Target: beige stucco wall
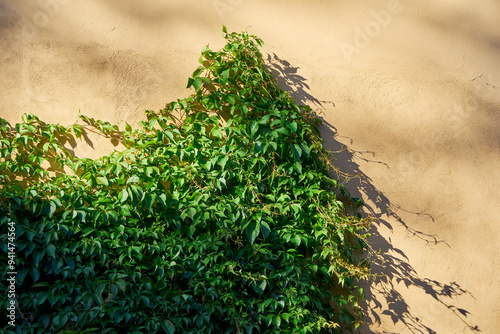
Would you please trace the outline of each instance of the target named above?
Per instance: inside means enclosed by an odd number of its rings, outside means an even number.
[[[196,68],[200,49],[208,43],[215,49],[222,46],[221,27],[223,23],[232,31],[248,30],[264,40],[274,70],[283,88],[291,91],[297,102],[309,104],[321,111],[325,122],[323,134],[327,147],[337,151],[344,143],[348,148],[337,155],[338,165],[346,172],[359,174],[360,178],[349,183],[349,189],[366,200],[368,210],[380,220],[373,230],[372,246],[383,251],[373,270],[380,275],[368,288],[367,321],[374,323],[364,333],[497,333],[500,327],[500,217],[500,2],[493,0],[380,1],[376,0],[272,0],[185,0],[181,1],[163,0],[0,0],[0,116],[16,124],[24,112],[36,113],[46,122],[69,124],[77,121],[78,112],[122,125],[139,121],[145,109],[160,109],[168,102],[191,93],[185,89],[188,75]],[[82,144],[77,151],[80,155],[97,156],[113,148],[98,142],[93,148]]]

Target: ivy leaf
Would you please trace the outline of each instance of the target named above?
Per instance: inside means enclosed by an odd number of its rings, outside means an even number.
[[[265,125],[269,124],[269,119],[270,121],[271,114],[267,114],[265,115],[264,115],[259,123],[263,125]]]
[[[132,185],[131,188],[132,192],[136,195],[139,202],[143,200],[144,198],[144,192],[142,188],[136,185]]]
[[[210,51],[209,45],[208,44],[206,45],[202,48],[201,53],[203,54]]]
[[[259,128],[259,124],[255,121],[252,121],[250,125],[250,135],[253,136],[254,136],[256,132],[257,132]]]
[[[75,132],[76,137],[80,139],[81,138],[83,133],[84,133],[84,130],[80,125],[74,124],[72,127],[74,134]]]
[[[195,89],[195,91],[198,91],[201,87],[203,83],[203,81],[199,78],[197,78],[193,80],[192,84]]]
[[[125,203],[127,201],[129,194],[128,196],[128,192],[127,189],[124,189],[119,193],[118,198],[121,203]]]
[[[279,328],[281,324],[281,318],[279,314],[275,314],[277,315],[273,315],[272,321],[273,325],[277,328]]]
[[[270,125],[270,128],[273,128],[275,125],[283,123],[282,122],[282,120],[280,119],[275,119],[277,120],[273,120]]]
[[[226,69],[228,70],[224,70],[221,74],[221,77],[225,80],[227,80],[229,76],[230,73],[230,69]]]
[[[50,245],[46,247],[46,252],[48,255],[54,259],[56,258],[56,254],[55,253],[56,247],[54,245]]]
[[[205,69],[204,67],[200,66],[193,72],[192,77],[194,79],[196,79]]]
[[[228,95],[227,94],[226,99],[231,105],[235,105],[236,101],[236,100],[235,96],[231,94],[232,95]]]
[[[124,293],[125,293],[127,284],[125,283],[127,282],[121,279],[119,279],[114,282],[118,288],[120,290]]]
[[[267,281],[263,280],[260,281],[252,283],[252,286],[255,291],[259,294],[262,294],[264,292],[267,285]]]
[[[57,205],[54,201],[50,201],[48,204],[48,215],[51,219],[53,216],[53,215],[57,209]]]
[[[229,160],[229,156],[228,155],[224,155],[226,156],[220,157],[218,162],[221,167],[222,170],[224,170],[226,165]]]
[[[117,231],[121,234],[119,235],[123,235],[125,230],[125,226],[123,225],[119,225],[117,230],[119,230]]]
[[[284,127],[281,127],[273,131],[277,131],[276,132],[286,136],[287,135],[289,135],[289,131],[288,129]]]
[[[254,152],[257,153],[261,152],[262,150],[262,142],[255,142],[254,148]]]
[[[300,236],[297,235],[295,236],[291,239],[291,242],[295,244],[297,247],[300,246],[301,242],[301,240]]]
[[[293,143],[292,148],[294,155],[295,161],[297,161],[301,158],[302,152],[302,150],[300,146],[296,144],[294,144]]]
[[[174,334],[175,332],[175,327],[173,323],[170,320],[164,319],[162,321],[161,319],[160,325],[164,331],[168,334]]]
[[[38,283],[37,283],[33,285],[32,284],[32,288],[41,287],[45,287],[49,288],[51,286],[50,283],[46,282],[40,282]]]
[[[83,232],[82,237],[85,237],[90,234],[94,232],[95,230],[96,232],[96,229],[91,227],[86,228]]]
[[[109,182],[107,178],[105,177],[97,177],[96,180],[97,180],[97,184],[108,186],[109,186]]]
[[[293,166],[294,169],[300,174],[302,174],[302,163],[301,165],[300,161],[296,161]]]
[[[181,218],[184,219],[187,217],[191,218],[193,221],[193,219],[196,214],[196,210],[193,208],[191,207],[185,210],[181,213]]]
[[[115,324],[117,324],[123,320],[125,313],[119,310],[113,315],[113,319],[115,322]]]
[[[132,176],[127,180],[127,184],[139,182],[140,180],[141,179],[137,176]]]
[[[252,245],[254,243],[256,239],[260,232],[260,223],[256,222],[251,222],[247,227],[247,233],[248,239]]]
[[[166,198],[167,200],[166,194],[162,193],[163,194],[158,195],[158,201],[159,201],[161,205],[165,206],[166,204]]]
[[[39,268],[35,267],[30,268],[32,269],[32,275],[33,283],[35,283],[39,280],[41,272],[40,274]]]
[[[214,127],[211,132],[212,135],[217,138],[222,138],[222,132],[220,128],[216,127]]]
[[[297,132],[298,126],[297,128],[297,124],[294,120],[294,122],[292,122],[288,124],[288,128],[292,130],[292,132],[295,132],[293,133]]]
[[[222,189],[227,187],[226,180],[225,178],[219,178],[218,181],[219,181],[219,185],[222,185],[222,187],[219,186],[220,189]]]
[[[147,207],[152,214],[153,212],[153,206],[155,202],[157,197],[156,194],[152,193],[153,194],[148,193],[145,195],[145,199]]]
[[[261,221],[260,224],[261,230],[265,239],[266,238],[269,236],[271,230],[267,222],[263,221]]]

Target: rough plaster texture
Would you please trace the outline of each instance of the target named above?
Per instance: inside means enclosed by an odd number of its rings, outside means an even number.
[[[309,104],[320,111],[325,122],[322,133],[327,147],[340,152],[336,159],[342,171],[361,176],[349,183],[348,188],[367,202],[367,211],[380,219],[373,229],[372,247],[381,250],[381,259],[376,261],[373,271],[381,276],[365,284],[368,300],[365,308],[368,323],[361,333],[498,333],[500,326],[500,291],[499,287],[500,240],[500,2],[493,0],[380,1],[376,0],[273,0],[138,1],[134,0],[0,0],[0,116],[15,124],[24,112],[35,113],[47,122],[69,124],[77,121],[78,112],[121,125],[137,122],[145,109],[160,110],[167,102],[190,94],[185,88],[188,75],[196,68],[200,50],[207,42],[215,50],[225,43],[220,35],[222,23],[233,31],[247,30],[263,39],[270,66],[283,88],[291,92],[297,102]],[[93,147],[83,143],[75,151],[80,156],[97,157],[115,148],[95,137]]]

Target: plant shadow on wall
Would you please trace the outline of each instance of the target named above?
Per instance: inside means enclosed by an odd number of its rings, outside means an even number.
[[[365,325],[360,328],[360,333],[388,333],[376,331],[375,327],[382,322],[381,315],[389,316],[394,324],[401,323],[412,333],[436,333],[436,331],[428,326],[421,320],[416,312],[412,310],[401,294],[397,291],[396,286],[402,283],[407,287],[413,287],[428,295],[448,309],[472,332],[480,332],[479,328],[469,323],[467,317],[469,312],[452,304],[453,299],[462,295],[471,294],[455,282],[445,283],[433,279],[420,277],[403,251],[393,246],[392,241],[383,236],[379,231],[379,227],[384,226],[392,231],[391,221],[395,221],[403,226],[412,237],[418,238],[429,245],[436,245],[440,243],[446,243],[435,236],[416,230],[410,226],[396,213],[395,209],[405,210],[390,203],[389,199],[373,185],[370,178],[361,171],[355,159],[362,159],[368,162],[377,163],[384,163],[365,158],[364,154],[369,152],[360,152],[354,151],[338,140],[338,134],[336,128],[323,119],[323,125],[321,129],[325,148],[335,155],[335,166],[340,169],[337,173],[347,186],[352,196],[366,199],[364,213],[375,219],[370,231],[371,235],[369,242],[380,255],[372,257],[371,266],[374,276],[362,284],[365,290],[366,300],[363,307],[365,315]],[[288,91],[298,105],[307,105],[320,110],[324,110],[324,104],[335,105],[332,101],[320,101],[309,93],[309,87],[305,78],[298,74],[298,68],[291,65],[288,61],[284,60],[275,54],[268,56],[266,65],[278,82],[281,89]],[[433,220],[432,216],[425,213],[413,213],[419,215],[427,215]]]

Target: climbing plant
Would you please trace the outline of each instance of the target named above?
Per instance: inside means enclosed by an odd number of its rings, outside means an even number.
[[[133,129],[129,124],[123,129],[109,123],[80,115],[83,124],[66,127],[45,123],[30,113],[14,126],[0,118],[0,211],[1,261],[6,271],[16,272],[15,299],[0,300],[2,310],[15,303],[15,325],[6,317],[4,329],[19,333],[334,333],[358,327],[362,316],[358,304],[364,293],[356,282],[369,274],[367,262],[360,258],[366,247],[368,222],[357,213],[360,201],[350,196],[334,175],[332,158],[323,147],[318,128],[321,122],[310,107],[296,105],[289,94],[280,89],[263,62],[259,49],[263,44],[260,39],[247,33],[228,33],[224,26],[225,47],[218,52],[204,46],[199,59],[200,65],[188,80],[188,87],[195,89],[192,96],[169,103],[161,111],[146,111],[144,120]],[[94,160],[74,157],[67,146],[86,136],[91,130],[123,145],[124,149]]]

